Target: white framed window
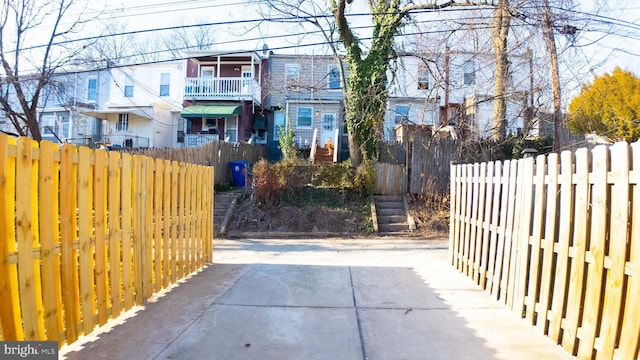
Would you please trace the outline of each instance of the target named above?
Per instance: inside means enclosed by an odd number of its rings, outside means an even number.
[[[310,128],[312,127],[313,117],[313,108],[311,107],[298,107],[297,120],[297,127]]]
[[[127,132],[129,128],[128,119],[128,114],[126,113],[121,113],[119,114],[118,115],[118,121],[116,125],[116,131],[119,132]]]
[[[200,71],[200,76],[204,78],[213,78],[215,75],[215,66],[201,66]]]
[[[464,65],[463,81],[464,85],[470,85],[475,84],[475,65],[473,61],[474,60],[468,60]]]
[[[409,109],[410,107],[407,105],[396,105],[394,109],[394,123],[397,124],[402,124],[407,123],[408,119]]]
[[[93,77],[87,79],[87,101],[90,102],[95,102],[97,99],[97,78]]]
[[[322,130],[325,131],[333,131],[335,128],[335,123],[336,123],[335,119],[336,117],[335,113],[323,113],[322,116]]]
[[[285,131],[287,126],[285,112],[283,111],[275,111],[274,114],[274,131],[273,140],[278,142],[281,131]]]
[[[129,74],[128,73],[125,77],[125,81],[124,96],[127,97],[133,97],[134,91],[134,82],[133,75]]]
[[[425,90],[429,89],[429,70],[427,66],[428,65],[422,64],[419,69],[417,83],[419,91],[420,90]]]
[[[341,82],[340,69],[337,65],[331,64],[329,65],[328,66],[328,73],[327,78],[328,82],[327,87],[330,90],[337,90],[341,89]]]
[[[51,114],[41,116],[40,125],[41,133],[45,135],[50,135],[56,133],[57,135],[57,126],[56,122],[55,115]]]
[[[170,94],[170,73],[161,73],[160,86],[159,96],[169,96]]]
[[[285,86],[288,87],[297,87],[299,83],[300,77],[300,66],[297,64],[285,64]]]

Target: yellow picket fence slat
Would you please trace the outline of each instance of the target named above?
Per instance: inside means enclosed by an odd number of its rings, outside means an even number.
[[[629,144],[621,142],[613,145],[540,156],[513,161],[451,165],[450,262],[461,272],[571,354],[580,359],[638,359],[640,344],[640,182],[640,143]]]
[[[87,334],[137,304],[144,304],[149,297],[210,262],[212,251],[213,198],[214,172],[212,167],[99,150],[65,144],[60,148],[55,144],[44,141],[39,144],[27,138],[14,138],[0,133],[0,304],[0,340],[56,340],[59,344],[75,342],[80,334]]]

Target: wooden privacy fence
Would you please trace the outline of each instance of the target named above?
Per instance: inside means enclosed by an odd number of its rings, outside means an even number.
[[[213,166],[216,170],[214,179],[215,183],[225,183],[230,181],[231,177],[228,163],[232,161],[242,160],[246,160],[253,165],[262,158],[266,158],[266,145],[242,143],[232,143],[214,140],[199,147],[176,148],[156,149],[131,149],[129,153],[144,155],[154,158],[158,158],[203,165]]]
[[[211,261],[213,228],[213,168],[115,152],[109,152],[64,144],[60,150],[56,144],[44,141],[40,145],[28,138],[14,138],[0,134],[0,340],[57,340],[61,344],[74,342],[80,333],[87,333],[137,304],[141,304],[153,294]]]
[[[408,171],[397,172],[399,177],[402,173],[404,186],[402,193],[423,194],[447,194],[449,185],[450,163],[459,160],[459,148],[460,144],[452,139],[422,134],[411,137],[404,142],[384,142],[380,144],[380,151],[379,164],[386,164],[382,170],[386,170],[382,175],[378,172],[378,182],[389,181],[383,177],[389,176],[389,170],[404,167],[408,160]],[[407,150],[409,155],[407,158]]]
[[[586,149],[512,161],[451,166],[451,204],[450,259],[452,264],[495,298],[509,306],[513,311],[572,354],[581,359],[637,359],[640,333],[640,209],[640,143],[629,144],[622,142],[610,147],[600,146],[590,151]]]
[[[401,164],[394,164],[377,162],[375,164],[376,182],[374,192],[375,194],[388,195],[403,195],[407,193],[405,166]]]

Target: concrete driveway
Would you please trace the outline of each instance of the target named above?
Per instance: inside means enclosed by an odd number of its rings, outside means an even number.
[[[378,238],[374,239],[252,239],[215,240],[214,263],[175,286],[157,295],[143,307],[138,307],[71,345],[61,348],[60,359],[383,359],[570,359],[564,351],[475,286],[472,282],[447,264],[447,241],[435,239],[409,239]]]

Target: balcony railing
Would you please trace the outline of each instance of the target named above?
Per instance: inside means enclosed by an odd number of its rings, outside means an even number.
[[[75,138],[70,138],[66,140],[67,142],[78,145],[84,145],[95,149],[101,145],[111,149],[124,148],[149,148],[149,138],[123,134],[121,135],[88,136],[87,137]]]
[[[261,89],[259,83],[253,79],[237,77],[237,78],[230,77],[222,78],[201,77],[197,78],[185,78],[185,98],[200,100],[206,99],[209,100],[253,100],[259,104],[261,100]]]
[[[219,134],[185,134],[184,143],[184,147],[195,147],[203,145],[211,141],[219,140]]]

